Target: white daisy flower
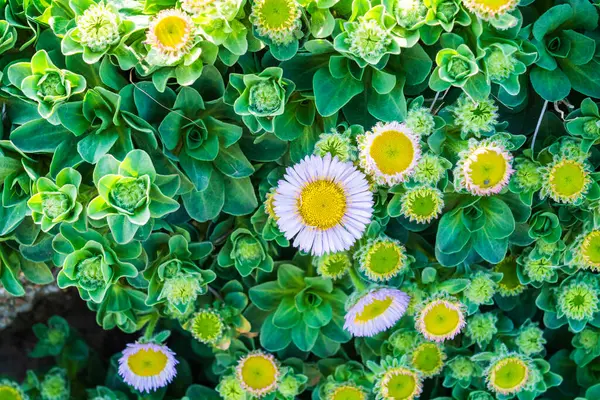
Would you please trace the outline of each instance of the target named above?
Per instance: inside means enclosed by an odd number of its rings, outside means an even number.
[[[128,344],[119,361],[118,373],[123,378],[124,382],[141,392],[149,392],[154,391],[169,384],[177,374],[175,367],[178,363],[173,352],[166,346],[151,343],[135,343]]]
[[[406,124],[394,122],[384,124],[379,123],[373,127],[371,131],[357,137],[359,148],[359,157],[360,165],[368,175],[372,176],[378,184],[392,186],[408,180],[412,175],[421,156],[420,139]]]
[[[281,375],[279,364],[275,358],[270,354],[259,351],[253,351],[240,359],[236,367],[236,376],[242,388],[247,392],[254,396],[259,398],[274,391],[278,386]]]
[[[278,226],[288,240],[295,236],[293,245],[306,252],[319,256],[324,254],[348,250],[363,234],[372,217],[373,209],[373,196],[365,176],[351,162],[342,162],[327,153],[324,157],[314,155],[308,156],[299,163],[287,169],[283,179],[279,181],[273,201]]]
[[[194,22],[190,16],[181,10],[175,9],[167,9],[159,12],[152,20],[149,25],[146,38],[146,42],[151,48],[151,52],[155,52],[155,56],[160,59],[163,64],[170,64],[175,62],[188,53],[193,46],[196,34]]]
[[[351,306],[345,316],[345,321],[344,328],[353,335],[358,337],[373,336],[394,326],[407,310],[410,298],[407,294],[397,289],[383,287],[370,292],[362,296],[355,304]]]

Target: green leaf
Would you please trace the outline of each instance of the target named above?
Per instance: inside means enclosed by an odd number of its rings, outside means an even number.
[[[24,124],[12,131],[10,135],[10,139],[16,147],[25,152],[32,153],[53,153],[59,145],[65,140],[73,135],[68,130],[60,125],[52,125],[44,119],[38,119]]]
[[[249,214],[255,210],[258,205],[258,202],[254,190],[254,188],[249,178],[245,178],[237,179],[229,177],[224,177],[224,190],[225,198],[223,206],[223,212],[232,215],[239,216]]]
[[[221,174],[213,172],[208,185],[204,191],[197,191],[195,190],[183,195],[182,197],[185,208],[192,218],[198,221],[203,222],[211,220],[217,217],[222,209],[225,201],[224,182]]]
[[[534,66],[530,74],[530,78],[534,89],[544,100],[551,101],[558,101],[567,97],[571,89],[571,84],[566,74],[559,68],[551,71],[535,66]]]
[[[327,68],[320,68],[313,77],[313,84],[317,109],[320,115],[325,116],[329,116],[340,110],[346,104],[355,96],[364,90],[363,83],[348,75],[341,79],[337,79],[332,76]]]

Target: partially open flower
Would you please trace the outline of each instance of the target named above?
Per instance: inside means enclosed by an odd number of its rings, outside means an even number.
[[[402,204],[401,209],[402,214],[411,221],[415,221],[418,223],[428,223],[437,218],[441,214],[444,204],[443,195],[441,191],[436,188],[427,186],[417,186],[407,190],[403,195],[401,201]]]
[[[529,359],[515,353],[511,354],[510,353],[500,357],[492,362],[485,372],[487,385],[489,389],[499,394],[506,395],[517,393],[524,389],[532,375],[532,368]]]
[[[515,9],[520,1],[516,0],[463,0],[463,3],[467,9],[480,18],[486,20],[490,20],[503,15]]]
[[[384,124],[380,123],[374,126],[371,131],[357,137],[359,148],[359,158],[361,167],[380,184],[391,186],[406,181],[412,175],[421,155],[421,150],[418,136],[413,133],[406,125],[396,122]]]
[[[600,309],[600,289],[595,277],[587,276],[582,276],[567,282],[557,289],[557,308],[559,313],[564,315],[569,319],[580,321],[593,319],[595,315]]]
[[[498,291],[501,296],[506,297],[518,295],[525,290],[525,286],[521,284],[517,274],[517,265],[516,258],[512,256],[507,256],[504,260],[494,266],[494,271],[504,274],[498,286]]]
[[[600,230],[595,229],[584,234],[577,238],[575,246],[575,262],[578,267],[589,269],[596,272],[600,272]]]
[[[352,140],[350,134],[350,130],[343,133],[339,133],[336,131],[328,133],[324,133],[319,136],[319,140],[315,144],[314,154],[323,157],[328,153],[333,157],[337,157],[339,160],[344,162],[349,161],[354,161],[356,157],[357,148],[352,144]]]
[[[455,105],[450,109],[454,117],[454,123],[459,126],[463,135],[472,134],[479,138],[482,133],[491,132],[498,121],[498,108],[492,99],[488,98],[476,102],[463,94],[457,101]]]
[[[324,158],[313,156],[307,157],[299,163],[287,169],[284,178],[279,181],[274,202],[278,226],[288,239],[296,237],[292,245],[315,255],[348,250],[362,235],[371,219],[373,207],[373,196],[364,175],[350,163],[343,163],[327,154]]]
[[[553,201],[564,203],[576,203],[583,199],[591,186],[592,180],[590,176],[591,170],[587,162],[575,158],[571,159],[563,156],[564,157],[555,157],[553,161],[542,169],[543,173],[542,183],[543,183],[541,194],[544,197],[549,196]]]
[[[387,370],[376,383],[376,390],[378,391],[377,398],[384,400],[412,400],[418,397],[422,391],[422,384],[420,376],[414,371],[405,367],[394,367]]]
[[[518,161],[515,167],[515,172],[512,177],[519,189],[526,191],[538,191],[542,186],[542,174],[538,163],[528,159],[520,160],[517,159]]]
[[[533,354],[540,353],[544,350],[544,344],[548,341],[543,337],[544,331],[539,328],[537,324],[529,322],[521,327],[517,336],[515,342],[521,352],[528,356]]]
[[[574,339],[574,343],[578,343],[580,347],[589,352],[597,348],[600,344],[600,332],[591,328],[586,328],[575,335]]]
[[[406,29],[414,29],[416,25],[425,21],[425,19],[428,10],[423,1],[424,0],[396,0],[393,9],[393,13],[399,26]]]
[[[495,281],[490,278],[489,274],[478,272],[472,276],[470,283],[463,292],[467,300],[477,305],[486,304],[490,302],[496,292],[498,285]]]
[[[18,384],[7,379],[2,379],[0,382],[0,399],[7,400],[29,400],[29,396],[25,394]]]
[[[550,280],[556,273],[557,266],[555,266],[552,260],[545,258],[533,259],[530,257],[526,257],[523,261],[523,270],[528,278],[533,282],[544,282]]]
[[[455,379],[461,381],[469,381],[476,374],[477,370],[477,366],[469,357],[463,356],[457,356],[452,360],[448,362],[447,366],[449,370],[449,375]]]
[[[399,241],[386,237],[382,236],[375,239],[371,239],[354,254],[354,258],[358,260],[360,270],[370,279],[375,282],[386,281],[406,271],[409,265],[405,247]]]
[[[508,184],[510,177],[514,171],[512,168],[512,162],[513,158],[503,145],[495,141],[489,140],[484,140],[479,142],[472,140],[469,144],[469,149],[462,151],[459,155],[460,158],[454,171],[455,179],[455,186],[457,190],[465,189],[472,194],[482,196],[497,194]]]
[[[368,394],[363,388],[352,383],[346,383],[337,385],[331,390],[327,394],[325,400],[367,400]]]
[[[422,107],[418,107],[409,109],[406,117],[405,124],[416,134],[422,136],[428,136],[434,131],[435,127],[435,122],[434,117],[428,108]]]
[[[119,359],[119,364],[118,373],[123,378],[124,382],[143,393],[145,392],[149,393],[166,386],[173,380],[177,373],[176,368],[178,362],[175,358],[175,353],[170,350],[167,346],[151,343],[129,343]]]
[[[189,329],[193,337],[199,341],[206,344],[216,344],[222,336],[225,328],[222,318],[217,312],[211,309],[204,309],[196,313],[190,322]]]
[[[496,325],[498,321],[498,317],[495,314],[487,312],[489,313],[478,313],[469,318],[466,328],[466,336],[469,337],[480,346],[483,347],[491,341],[493,337],[498,331]]]
[[[249,19],[252,23],[260,36],[267,38],[277,45],[286,45],[296,40],[301,28],[301,6],[294,0],[258,0],[253,2],[252,9]]]
[[[281,374],[279,364],[272,355],[259,351],[254,351],[241,358],[236,367],[236,375],[239,382],[243,389],[252,395],[257,397],[261,397],[276,390],[279,383],[279,379]]]
[[[235,375],[224,375],[221,379],[218,385],[217,384],[216,390],[219,394],[224,400],[246,400],[247,396],[245,391],[242,387],[239,381]]]
[[[159,12],[152,20],[148,28],[146,42],[151,48],[151,53],[148,58],[149,62],[153,60],[153,56],[156,55],[156,65],[169,65],[178,61],[192,49],[195,39],[196,31],[194,23],[191,17],[183,11],[176,9],[166,9]]]
[[[452,165],[448,160],[429,152],[425,152],[421,157],[415,168],[413,178],[417,182],[434,186],[443,178],[446,172]]]
[[[321,276],[335,280],[341,278],[347,274],[349,269],[352,265],[351,259],[347,252],[335,252],[337,253],[326,254],[322,256],[313,258],[313,262],[317,267],[317,271]]]
[[[79,41],[83,46],[87,47],[94,52],[102,52],[119,41],[120,37],[119,27],[120,21],[119,15],[114,8],[103,2],[92,4],[82,15],[77,18],[77,24]]]
[[[446,359],[446,355],[443,350],[440,344],[432,342],[425,342],[417,346],[412,353],[411,358],[411,362],[414,367],[421,372],[424,377],[432,377],[440,373],[444,365],[444,360]]]
[[[71,392],[70,383],[67,376],[66,370],[58,367],[53,367],[45,376],[39,387],[41,399],[46,400],[69,400]]]
[[[344,329],[348,330],[352,335],[362,337],[366,336],[371,337],[390,328],[396,324],[404,314],[408,306],[409,298],[405,293],[397,289],[383,287],[371,291],[361,296],[348,310],[345,317]]]
[[[440,342],[445,340],[452,339],[461,332],[465,325],[465,314],[464,305],[457,301],[449,298],[433,298],[425,303],[418,312],[415,322],[416,329],[420,332],[429,340]]]
[[[349,45],[349,52],[364,60],[373,62],[381,58],[392,41],[390,32],[378,21],[374,19],[361,19],[353,30],[350,31],[346,40],[346,44]]]

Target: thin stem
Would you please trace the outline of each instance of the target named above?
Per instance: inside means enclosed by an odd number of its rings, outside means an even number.
[[[350,267],[352,268],[349,268],[349,275],[353,284],[355,287],[357,291],[362,291],[366,289],[366,284],[359,276],[357,272],[354,267]]]
[[[541,124],[544,115],[549,102],[546,100],[541,111],[534,133],[531,145],[532,156],[533,158],[534,153],[534,149],[535,143]]]
[[[153,334],[159,319],[159,317],[158,313],[154,313],[151,317],[146,327],[144,334],[144,338],[147,342],[148,341],[152,338]]]
[[[433,111],[433,109],[438,98],[440,94],[440,92],[436,92],[435,96],[430,107],[430,111]]]
[[[223,301],[223,297],[214,289],[210,286],[207,285],[207,287],[211,294],[218,299],[222,301]]]

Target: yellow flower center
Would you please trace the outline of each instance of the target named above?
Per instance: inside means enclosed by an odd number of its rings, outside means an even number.
[[[183,47],[187,42],[189,35],[188,33],[189,29],[187,21],[179,16],[173,15],[162,18],[159,22],[157,22],[154,28],[154,33],[160,44],[169,49],[177,50]]]
[[[127,361],[129,367],[134,374],[138,376],[145,377],[158,376],[165,368],[167,364],[168,358],[163,352],[150,349],[142,349],[128,358]]]
[[[427,309],[423,318],[424,325],[427,332],[436,336],[445,336],[450,334],[459,329],[461,320],[461,315],[458,310],[450,307],[444,302],[440,302]]]
[[[521,284],[517,274],[517,265],[515,257],[509,257],[504,259],[501,263],[497,264],[494,269],[495,271],[504,274],[499,284],[501,294],[506,295],[515,295],[520,293],[525,287]]]
[[[582,249],[582,254],[585,261],[591,266],[600,267],[600,230],[594,230],[588,234],[585,238],[583,242]]]
[[[502,11],[513,4],[515,2],[512,0],[471,0],[470,3],[484,9],[489,12],[496,13]]]
[[[352,386],[339,386],[333,393],[328,400],[366,400],[366,395],[363,391],[356,387]]]
[[[254,390],[261,390],[270,387],[276,383],[278,376],[278,371],[276,366],[273,361],[263,355],[257,354],[259,355],[249,355],[243,362],[241,369],[241,376],[245,385]]]
[[[387,278],[393,276],[404,267],[404,263],[402,257],[402,251],[395,243],[389,242],[378,242],[369,250],[365,264],[365,268],[375,277]]]
[[[470,163],[470,172],[468,172],[470,178],[474,185],[485,189],[493,187],[501,183],[506,173],[508,167],[508,163],[503,154],[494,150],[487,150],[484,152],[477,155],[475,160]]]
[[[267,215],[275,220],[279,219],[278,218],[275,212],[274,205],[274,193],[268,193],[265,200],[264,207],[265,212]]]
[[[392,175],[405,171],[411,164],[413,160],[415,151],[413,143],[405,133],[398,131],[389,130],[382,133],[373,140],[370,150],[370,155],[376,164],[378,168],[383,174]]]
[[[424,343],[417,348],[413,353],[412,362],[416,368],[426,375],[432,375],[436,373],[441,369],[443,362],[443,356],[438,346],[433,343]]]
[[[398,369],[387,372],[383,379],[383,387],[387,395],[383,397],[386,399],[401,400],[409,400],[414,398],[418,391],[419,387],[417,379],[413,373],[404,369]]]
[[[491,384],[501,392],[506,393],[518,392],[523,386],[527,380],[529,371],[527,365],[520,359],[516,357],[512,357],[507,359],[506,359],[499,362],[492,368],[490,380]]]
[[[299,214],[306,225],[322,230],[326,230],[334,227],[341,223],[346,211],[347,206],[346,199],[346,193],[342,186],[332,181],[321,179],[307,184],[302,190],[298,202]]]
[[[578,197],[586,186],[587,174],[582,163],[572,160],[565,160],[558,163],[550,170],[550,184],[552,191],[558,195],[557,197],[571,199]]]
[[[0,389],[0,399],[5,400],[22,400],[22,396],[16,388],[7,385],[5,386],[1,386]]]
[[[296,18],[296,8],[293,0],[265,0],[260,3],[260,8],[258,9],[258,13],[265,28],[274,32],[286,30],[292,25]]]
[[[375,299],[369,304],[365,306],[361,312],[357,314],[355,318],[355,322],[359,324],[366,323],[380,316],[391,306],[393,302],[393,297],[389,296],[382,300]]]

